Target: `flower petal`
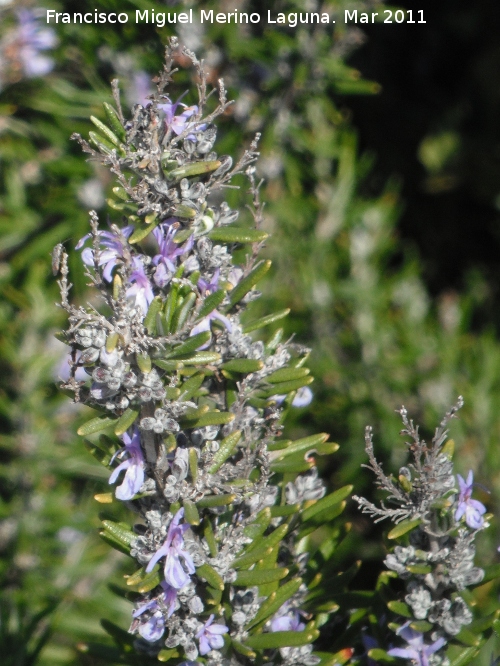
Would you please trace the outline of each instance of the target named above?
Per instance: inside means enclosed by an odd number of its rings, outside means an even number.
[[[122,484],[116,488],[115,495],[119,500],[128,500],[138,493],[144,481],[144,469],[142,464],[130,464]]]

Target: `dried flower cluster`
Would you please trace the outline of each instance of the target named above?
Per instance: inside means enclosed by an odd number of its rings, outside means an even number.
[[[157,89],[146,105],[135,105],[131,121],[123,118],[117,84],[113,84],[116,108],[105,105],[108,124],[92,119],[100,133],[90,133],[90,143],[77,136],[84,150],[112,170],[119,182],[109,203],[125,223],[100,231],[96,214],[91,213],[91,233],[78,243],[88,279],[101,296],[102,307],[76,307],[69,302],[67,256],[59,245],[54,251],[54,271],[60,273],[62,305],[69,315],[69,326],[63,337],[70,347],[71,376],[63,386],[79,401],[103,413],[80,428],[89,450],[104,464],[113,468],[108,482],[116,485],[114,494],[138,515],[132,529],[111,520],[104,521],[103,539],[134,557],[140,568],[126,580],[134,605],[131,631],[136,649],[166,660],[202,660],[211,666],[254,663],[258,655],[275,663],[312,666],[320,661],[311,651],[320,620],[303,606],[306,595],[307,554],[297,552],[296,542],[317,527],[318,516],[338,515],[349,491],[325,497],[325,488],[317,475],[312,452],[323,454],[337,450],[322,434],[291,442],[279,439],[284,414],[291,405],[304,405],[312,398],[306,387],[312,380],[304,364],[309,350],[284,340],[280,330],[265,344],[248,334],[286,316],[287,310],[250,322],[244,314],[248,303],[259,296],[254,287],[271,265],[257,257],[267,233],[260,229],[262,210],[253,165],[257,157],[255,141],[236,164],[213,150],[217,130],[212,121],[229,107],[221,81],[218,102],[212,112],[202,64],[173,40],[167,49],[165,68],[156,81]],[[176,56],[192,61],[198,77],[198,103],[189,106],[165,93],[172,80]],[[239,212],[230,209],[222,196],[235,175],[244,174],[250,184],[254,227],[234,226]],[[75,374],[84,368],[89,380],[79,381]],[[111,503],[113,497],[103,493],[98,500]]]
[[[390,649],[387,655],[407,659],[409,664],[423,666],[444,666],[450,664],[445,652],[446,646],[472,622],[473,616],[468,604],[460,595],[467,587],[476,585],[483,580],[484,571],[474,565],[476,534],[488,524],[483,517],[487,509],[479,502],[471,498],[473,487],[473,473],[469,473],[467,480],[458,475],[458,490],[453,470],[453,442],[447,441],[447,424],[464,403],[460,397],[458,402],[446,415],[436,430],[430,446],[420,439],[418,429],[409,418],[404,407],[399,412],[403,422],[402,434],[412,439],[408,445],[413,461],[399,470],[398,481],[386,476],[374,456],[371,429],[367,428],[365,437],[370,469],[375,473],[377,486],[388,494],[388,502],[395,508],[389,508],[383,502],[379,508],[363,498],[355,497],[363,511],[379,521],[388,518],[396,524],[388,537],[405,539],[404,545],[398,545],[386,556],[385,565],[405,583],[404,602],[388,603],[390,608],[407,619],[403,625],[395,628],[397,635],[404,639],[408,645]]]

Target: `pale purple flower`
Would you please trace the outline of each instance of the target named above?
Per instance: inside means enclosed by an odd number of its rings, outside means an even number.
[[[112,271],[122,260],[124,252],[124,247],[122,241],[113,232],[103,231],[99,231],[98,235],[101,248],[98,259],[98,266],[104,266],[103,277],[108,282],[112,282]],[[82,250],[82,259],[85,264],[89,266],[94,266],[94,253],[92,249],[87,247]],[[132,234],[134,227],[130,225],[121,229],[121,233],[126,240]],[[92,236],[88,234],[78,242],[75,249],[81,249],[85,243]]]
[[[484,523],[483,514],[486,514],[486,509],[482,503],[471,498],[474,484],[473,479],[473,471],[470,470],[466,481],[461,475],[457,475],[460,491],[458,499],[458,505],[455,514],[455,521],[458,521],[465,515],[466,524],[473,529],[480,529]]]
[[[148,642],[155,642],[160,639],[164,632],[165,628],[165,619],[156,599],[155,598],[137,609],[133,612],[133,616],[135,619],[147,611],[153,611],[152,615],[144,622],[140,626],[138,630],[140,635]]]
[[[65,382],[69,380],[70,374],[70,361],[72,364],[72,359],[71,355],[65,354],[63,357],[54,369],[54,373],[55,377]],[[89,376],[85,371],[83,367],[78,366],[74,374],[76,381],[86,382],[89,378]],[[77,350],[75,360],[77,364],[82,353],[79,350]],[[61,347],[64,343],[60,343]],[[57,339],[56,343],[60,342]]]
[[[167,615],[167,619],[171,616],[175,610],[177,598],[177,590],[166,582],[167,581],[162,581],[160,584],[163,589],[164,594],[163,602],[168,608]]]
[[[159,245],[159,253],[153,257],[153,264],[157,266],[153,279],[158,287],[163,288],[170,280],[176,269],[176,261],[178,257],[184,255],[192,249],[195,237],[191,236],[182,247],[174,242],[174,238],[176,230],[168,221],[155,228],[152,232]]]
[[[157,107],[165,113],[165,121],[167,128],[171,129],[175,134],[180,135],[185,129],[195,124],[188,122],[193,115],[197,114],[199,109],[197,105],[187,106],[180,101],[187,94],[185,93],[175,102],[169,101],[163,104],[159,104]],[[182,113],[178,115],[175,114],[179,106],[184,109]],[[201,124],[196,128],[201,130],[205,128],[205,124]]]
[[[127,103],[131,106],[139,104],[146,106],[152,102],[148,98],[152,93],[151,78],[145,71],[140,70],[133,73],[133,74],[127,85],[126,94]]]
[[[139,431],[135,428],[131,438],[127,432],[123,436],[123,441],[125,445],[113,458],[111,463],[116,456],[128,454],[128,458],[114,469],[109,479],[110,484],[114,483],[117,479],[121,471],[125,470],[125,476],[121,485],[116,488],[115,493],[116,497],[121,500],[128,500],[138,493],[144,481],[144,458],[140,444],[140,436]]]
[[[409,623],[404,624],[396,633],[404,639],[408,644],[408,648],[393,648],[388,651],[388,655],[413,660],[414,666],[430,666],[429,656],[441,649],[446,643],[446,639],[442,637],[431,644],[425,644],[423,634],[414,630],[409,627]]]
[[[275,615],[271,622],[271,632],[282,631],[301,631],[305,629],[305,625],[301,620],[301,611],[294,609],[290,609],[287,601]]]
[[[146,315],[150,304],[154,298],[153,288],[145,272],[143,263],[139,257],[135,256],[132,259],[132,263],[134,268],[129,277],[130,286],[126,289],[126,297],[134,299],[135,305],[141,309],[143,314]]]
[[[228,633],[228,627],[221,624],[213,624],[214,614],[211,614],[208,620],[198,632],[195,637],[199,639],[199,651],[201,655],[205,655],[212,649],[219,649],[223,647],[224,641],[222,634]]]
[[[167,535],[164,543],[153,556],[146,567],[146,572],[149,573],[157,562],[165,556],[164,573],[166,583],[173,588],[178,590],[185,586],[190,580],[190,574],[195,574],[195,567],[191,556],[185,549],[183,535],[190,528],[189,524],[179,524],[184,515],[184,510],[182,507],[175,515],[170,524]]]
[[[160,585],[163,589],[163,599],[159,598],[153,599],[133,611],[133,617],[137,618],[147,611],[153,612],[146,622],[143,622],[139,628],[139,634],[146,640],[150,642],[155,642],[163,635],[165,628],[165,618],[158,601],[162,600],[164,605],[167,606],[167,619],[173,614],[176,605],[177,591],[163,580]]]
[[[198,287],[202,295],[207,296],[217,291],[218,287],[219,280],[220,274],[220,270],[221,269],[217,268],[214,273],[209,282],[202,278],[198,279]]]
[[[18,23],[17,27],[7,33],[0,45],[3,58],[14,68],[18,65],[22,68],[24,76],[29,77],[43,76],[51,71],[54,65],[53,59],[40,53],[54,47],[58,41],[55,33],[52,29],[40,27],[40,18],[35,11],[24,8],[16,11]]]
[[[191,331],[190,336],[196,335],[205,331],[211,331],[211,323],[213,320],[217,320],[221,322],[229,332],[232,332],[232,326],[230,320],[215,309],[201,320]],[[220,271],[217,269],[209,282],[201,278],[198,280],[198,287],[203,295],[207,296],[215,292],[218,288],[218,284]],[[198,350],[203,350],[209,347],[211,340],[210,340],[198,348]]]

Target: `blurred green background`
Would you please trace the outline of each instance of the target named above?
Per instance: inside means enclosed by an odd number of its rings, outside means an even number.
[[[112,187],[111,176],[87,161],[69,135],[90,131],[89,114],[103,118],[102,101],[110,101],[110,80],[119,77],[126,109],[145,98],[151,76],[162,66],[163,45],[174,29],[134,23],[135,10],[181,11],[191,7],[224,11],[322,11],[336,19],[335,25],[267,26],[265,21],[252,25],[177,25],[179,40],[205,59],[213,83],[222,76],[236,103],[220,124],[218,151],[237,155],[256,133],[262,131],[260,173],[265,179],[266,225],[273,235],[265,251],[275,264],[255,309],[258,314],[290,306],[285,332],[313,348],[310,365],[316,377],[312,406],[297,410],[289,427],[294,436],[323,430],[342,445],[339,453],[321,471],[331,486],[354,482],[357,493],[371,495],[371,480],[361,465],[364,461],[363,427],[373,425],[379,457],[395,471],[405,458],[396,410],[403,402],[428,435],[460,393],[466,405],[451,430],[457,446],[457,468],[463,475],[471,467],[491,495],[478,488],[477,495],[497,515],[500,496],[500,346],[499,342],[500,156],[500,8],[494,0],[442,0],[420,3],[426,24],[344,25],[344,9],[382,13],[386,5],[374,0],[257,2],[154,3],[147,0],[47,1],[43,7],[67,12],[124,11],[132,17],[126,25],[45,24],[45,12],[32,2],[4,2],[0,4],[0,573],[0,649],[7,665],[97,663],[75,652],[78,643],[102,638],[101,616],[127,627],[130,605],[112,594],[107,582],[119,582],[127,563],[97,538],[98,505],[91,497],[106,488],[108,474],[90,458],[74,433],[88,413],[57,392],[57,379],[64,371],[64,347],[52,336],[65,322],[56,306],[57,288],[50,269],[50,249],[61,241],[70,252],[74,298],[84,303],[87,294],[73,245],[87,232],[88,210],[94,207],[106,221],[105,201]],[[383,564],[380,533],[350,505],[348,514],[353,526],[344,562],[361,557],[366,563],[354,585],[369,587]],[[497,521],[480,539],[481,563],[494,562],[500,535]],[[476,595],[482,609],[496,608],[498,591],[484,587]],[[416,9],[408,0],[397,7]]]

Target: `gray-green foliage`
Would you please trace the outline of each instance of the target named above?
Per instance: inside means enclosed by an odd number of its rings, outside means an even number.
[[[373,424],[383,454],[397,470],[403,457],[393,443],[397,427],[392,410],[403,402],[426,423],[431,423],[456,394],[464,394],[465,402],[457,440],[464,469],[474,466],[480,479],[492,489],[491,506],[497,499],[500,351],[495,333],[470,333],[470,320],[486,289],[478,276],[465,294],[448,293],[434,302],[425,291],[416,257],[406,255],[396,235],[400,203],[393,185],[377,196],[368,194],[363,186],[374,161],[358,154],[355,134],[344,111],[350,104],[338,94],[375,91],[344,63],[363,35],[356,29],[347,29],[338,22],[334,31],[307,25],[290,32],[268,31],[264,36],[233,25],[205,26],[205,32],[193,33],[215,76],[223,73],[233,96],[242,99],[232,119],[220,119],[224,151],[234,155],[244,136],[261,129],[262,172],[268,181],[263,190],[274,241],[265,251],[274,261],[272,280],[262,282],[264,297],[255,303],[255,316],[292,307],[291,317],[283,321],[286,336],[293,332],[315,350],[309,361],[316,377],[315,400],[307,413],[290,414],[295,438],[320,428],[342,443],[342,464],[325,470],[339,484],[357,482],[357,492],[368,492],[368,478],[359,479],[359,466],[364,458],[361,434],[367,422]],[[46,652],[46,663],[74,663],[73,644],[99,633],[98,615],[126,618],[127,604],[115,602],[110,594],[96,595],[94,580],[110,576],[106,546],[90,536],[71,546],[53,538],[60,528],[71,527],[87,535],[94,524],[92,503],[81,499],[102,490],[101,469],[74,442],[74,412],[63,410],[54,390],[53,365],[59,365],[59,351],[52,351],[51,333],[62,321],[51,306],[57,295],[49,278],[48,253],[55,242],[64,242],[68,250],[85,232],[87,217],[76,195],[105,190],[111,196],[107,179],[84,163],[76,146],[67,141],[72,132],[88,133],[90,114],[105,120],[101,107],[115,63],[126,83],[137,67],[155,72],[163,54],[161,44],[170,30],[130,24],[125,34],[107,26],[57,26],[59,46],[52,51],[57,69],[47,76],[5,84],[1,94],[1,201],[2,266],[1,343],[2,475],[2,585],[8,596],[27,596],[36,610],[43,608],[51,594],[65,597],[58,630]],[[342,551],[347,559],[360,552],[380,559],[382,553],[357,536]],[[494,595],[479,595],[479,604],[491,609]],[[123,3],[106,0],[105,10],[123,9]],[[339,15],[351,3],[335,3]],[[2,25],[2,32],[13,24],[12,14]],[[60,2],[60,9],[73,11],[69,2]],[[50,501],[39,502],[51,487]],[[83,280],[75,288],[83,299]],[[149,5],[164,12],[165,5]],[[87,479],[92,490],[82,490]]]
[[[106,468],[122,458],[108,480],[115,484],[122,468],[126,475],[114,493],[137,514],[135,526],[116,520],[112,505],[101,534],[106,542],[135,559],[139,568],[127,578],[127,596],[135,604],[129,638],[116,653],[126,655],[130,649],[165,661],[203,657],[214,666],[225,659],[234,664],[262,663],[272,657],[280,663],[310,666],[334,660],[334,654],[313,654],[313,644],[336,605],[326,609],[322,596],[309,596],[309,585],[328,584],[327,576],[334,576],[333,556],[343,531],[332,521],[342,513],[350,485],[328,495],[315,470],[314,456],[332,453],[339,447],[322,434],[293,441],[281,438],[284,418],[299,391],[312,381],[304,364],[310,350],[284,339],[279,329],[267,343],[245,334],[245,327],[260,329],[264,323],[248,320],[246,305],[260,296],[255,287],[271,265],[258,257],[267,234],[261,230],[262,212],[254,167],[257,140],[237,159],[215,152],[216,122],[229,105],[223,83],[219,81],[218,104],[210,106],[205,70],[192,53],[171,41],[156,92],[146,106],[135,105],[131,119],[124,118],[116,85],[114,89],[116,108],[105,106],[109,124],[93,119],[100,133],[90,133],[90,143],[76,135],[84,150],[114,173],[118,182],[111,208],[124,213],[125,228],[110,221],[110,231],[99,230],[97,215],[91,212],[91,246],[82,250],[85,272],[96,292],[92,308],[71,305],[66,254],[59,245],[54,253],[56,270],[60,271],[61,305],[70,318],[64,337],[70,346],[70,375],[64,386],[80,402],[102,413],[79,428],[79,434],[92,437],[86,447]],[[197,71],[197,104],[179,108],[170,89],[175,61],[190,59]],[[240,174],[247,177],[254,225],[236,224],[240,211],[230,209],[222,195]],[[112,503],[112,495],[99,495],[99,502]],[[95,439],[102,430],[115,435]],[[89,380],[76,374],[83,368]]]

